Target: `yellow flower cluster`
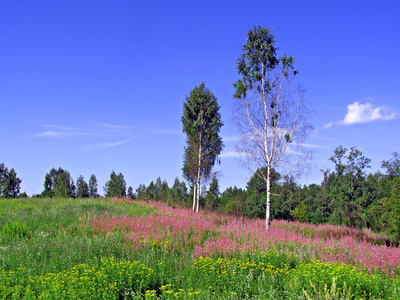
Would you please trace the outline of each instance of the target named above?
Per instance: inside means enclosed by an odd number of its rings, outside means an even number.
[[[48,298],[58,297],[65,298],[104,299],[110,299],[111,294],[117,296],[119,292],[125,289],[133,289],[139,287],[150,279],[155,271],[136,261],[119,261],[112,257],[110,258],[101,258],[99,262],[90,261],[86,264],[79,264],[69,269],[59,273],[49,273],[27,278],[27,282],[19,282],[25,279],[19,279],[15,277],[13,271],[0,271],[0,295],[4,296],[8,294],[15,296],[19,294],[26,299],[37,297]]]
[[[314,260],[309,263],[304,263],[291,270],[290,273],[292,279],[291,282],[293,286],[312,287],[316,290],[322,291],[323,289],[327,289],[327,284],[332,283],[332,279],[336,277],[337,285],[340,287],[352,287],[351,291],[355,294],[359,292],[358,296],[369,298],[371,292],[387,296],[391,295],[398,296],[397,292],[389,290],[388,286],[392,284],[396,284],[396,279],[387,279],[378,274],[371,274],[358,270],[356,266],[344,264],[324,262],[318,260]]]
[[[193,298],[199,295],[201,293],[199,292],[195,292],[193,288],[190,288],[186,290],[179,288],[181,289],[173,289],[171,284],[168,284],[161,287],[160,286],[160,290],[164,296],[163,298],[168,298],[187,299],[188,297]]]
[[[285,273],[289,271],[286,269],[277,268],[270,264],[261,262],[256,263],[256,262],[245,261],[235,258],[231,259],[227,259],[221,258],[215,259],[208,257],[200,257],[199,259],[194,261],[192,268],[203,272],[207,274],[215,274],[220,277],[225,275],[230,276],[235,275],[239,272],[247,271],[256,272],[256,271],[260,272],[267,273],[274,276],[280,273]]]

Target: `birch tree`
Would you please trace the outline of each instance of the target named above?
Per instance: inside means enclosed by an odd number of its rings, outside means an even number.
[[[193,205],[193,210],[198,212],[200,199],[200,188],[201,182],[210,177],[213,166],[218,162],[219,164],[218,156],[221,152],[223,148],[223,143],[219,134],[220,130],[223,125],[219,111],[219,106],[217,102],[217,98],[212,94],[210,90],[206,88],[203,82],[199,86],[194,88],[186,99],[184,106],[182,120],[183,126],[183,130],[187,135],[187,145],[185,148],[183,172],[185,178],[192,182],[194,190]]]
[[[247,39],[242,48],[243,53],[237,62],[237,73],[242,76],[234,85],[235,113],[234,117],[241,135],[236,150],[240,155],[243,163],[266,183],[266,227],[268,231],[270,224],[271,187],[273,183],[272,170],[277,170],[282,176],[276,180],[283,179],[291,173],[299,170],[301,165],[309,156],[310,152],[304,152],[301,145],[304,138],[313,128],[306,119],[310,114],[303,101],[303,90],[293,82],[298,72],[294,69],[294,58],[290,56],[277,57],[277,49],[275,45],[275,37],[268,28],[256,26],[247,33]]]

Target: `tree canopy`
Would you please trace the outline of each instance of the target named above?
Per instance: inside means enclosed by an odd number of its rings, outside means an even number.
[[[58,169],[52,168],[50,172],[45,175],[44,187],[44,191],[42,192],[42,196],[47,197],[76,197],[75,193],[76,189],[74,182],[69,172],[59,167]]]

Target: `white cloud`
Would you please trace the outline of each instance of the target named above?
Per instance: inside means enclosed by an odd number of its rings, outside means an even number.
[[[384,106],[380,107],[373,107],[372,103],[360,104],[359,102],[355,102],[347,106],[347,113],[344,118],[344,120],[337,121],[326,124],[323,128],[328,128],[334,125],[350,125],[360,123],[367,123],[372,122],[377,120],[381,120],[385,121],[387,120],[391,120],[397,117],[396,113],[390,111],[390,108]]]
[[[125,140],[123,141],[111,143],[104,143],[92,145],[83,146],[82,149],[88,151],[92,151],[94,150],[108,148],[117,146],[128,143],[129,141],[130,140]]]

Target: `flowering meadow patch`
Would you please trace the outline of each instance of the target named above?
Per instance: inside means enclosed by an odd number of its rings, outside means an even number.
[[[111,217],[106,213],[99,216],[90,216],[82,223],[82,227],[90,228],[92,234],[104,235],[116,231],[124,231],[126,245],[134,250],[139,249],[146,245],[150,245],[162,248],[166,251],[177,251],[183,253],[192,253],[193,258],[223,255],[231,257],[238,254],[271,250],[282,251],[298,256],[301,261],[319,260],[325,262],[355,265],[361,270],[367,269],[371,274],[376,272],[383,273],[392,278],[400,276],[400,248],[376,244],[383,240],[371,234],[345,227],[329,225],[314,225],[296,222],[278,221],[273,221],[270,230],[266,233],[264,220],[243,218],[201,211],[197,214],[188,209],[174,209],[162,202],[141,203],[155,208],[154,212],[140,217],[128,216],[115,216]]]

